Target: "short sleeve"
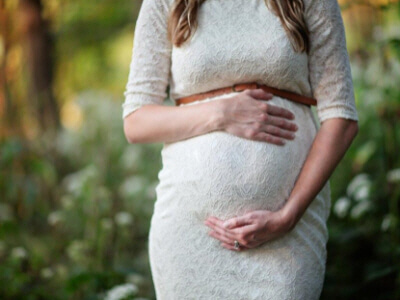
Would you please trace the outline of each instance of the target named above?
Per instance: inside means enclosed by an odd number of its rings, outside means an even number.
[[[310,44],[310,50],[308,55],[309,71],[309,78],[314,98],[317,100],[316,112],[320,123],[330,118],[341,118],[350,119],[358,121],[358,114],[356,108],[354,91],[349,56],[347,49],[344,25],[338,0],[305,0],[305,20],[309,30]]]
[[[169,10],[168,0],[143,0],[138,16],[135,27],[131,61],[130,66],[128,80],[124,93],[125,99],[122,105],[122,118],[126,117],[133,112],[144,105],[151,104],[162,104],[167,96],[167,88],[169,80],[169,76],[171,59],[171,44],[167,37],[167,25]]]

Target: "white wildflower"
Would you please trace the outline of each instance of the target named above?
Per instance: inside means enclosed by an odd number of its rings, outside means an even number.
[[[85,184],[89,181],[95,179],[98,175],[98,169],[96,165],[92,164],[90,164],[84,168],[74,173],[68,175],[63,179],[63,183],[66,185],[66,189],[71,193],[77,195],[79,195],[82,191]]]
[[[383,231],[387,231],[389,228],[391,224],[391,219],[390,214],[386,214],[388,215],[385,215],[382,221],[381,226],[381,230]]]
[[[142,176],[135,175],[135,176],[128,177],[128,178],[124,180],[119,189],[120,194],[123,196],[128,197],[132,195],[134,195],[138,193],[146,186],[147,182],[147,180]]]
[[[106,295],[105,300],[120,300],[125,298],[129,296],[134,296],[138,291],[138,290],[137,286],[131,283],[128,283],[113,287],[112,289],[108,291]]]
[[[14,247],[11,251],[11,257],[18,259],[22,259],[27,257],[28,254],[25,248],[21,247]]]
[[[360,187],[359,187],[354,194],[354,198],[356,201],[360,201],[368,199],[368,198],[370,194],[370,185],[364,185]]]
[[[74,194],[79,194],[81,190],[82,192],[84,182],[81,178],[81,176],[79,175],[83,174],[78,172],[76,173],[70,174],[65,177],[64,180],[66,187],[67,191]]]
[[[139,274],[130,274],[126,276],[126,281],[132,283],[136,285],[141,285],[145,280],[143,276]]]
[[[390,182],[394,183],[396,182],[400,182],[400,168],[396,169],[394,169],[389,171],[387,174],[387,181]]]
[[[352,197],[354,196],[358,189],[364,186],[370,186],[371,182],[369,178],[368,174],[364,173],[360,173],[362,174],[359,174],[352,179],[347,188],[347,196]]]
[[[63,222],[64,220],[64,216],[62,211],[59,210],[51,212],[48,216],[48,223],[53,226],[55,226]]]
[[[341,197],[335,202],[334,209],[335,214],[340,218],[342,218],[346,216],[347,214],[351,204],[349,199],[346,197]]]
[[[371,203],[368,201],[364,201],[360,202],[355,206],[352,208],[351,213],[351,217],[354,219],[356,219],[364,215],[371,207]]]
[[[40,273],[42,278],[47,279],[52,278],[54,275],[54,273],[52,269],[50,268],[43,268]]]
[[[115,219],[116,223],[120,226],[126,226],[130,225],[133,221],[133,218],[131,214],[127,212],[120,212],[116,214]]]
[[[76,262],[80,262],[86,260],[86,255],[89,249],[89,247],[86,241],[82,240],[73,240],[67,249],[67,253],[71,260],[75,261]]]
[[[137,163],[140,159],[142,150],[141,149],[141,148],[134,145],[128,145],[121,156],[120,161],[121,166],[126,169],[132,169]]]

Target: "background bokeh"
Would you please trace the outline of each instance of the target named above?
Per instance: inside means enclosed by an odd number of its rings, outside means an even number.
[[[161,167],[160,152],[162,144],[128,144],[123,133],[122,111],[123,93],[128,77],[135,22],[142,1],[112,0],[0,0],[0,299],[155,299],[148,259],[147,247],[149,223],[153,208],[158,171]],[[400,299],[400,43],[400,1],[378,0],[340,0],[351,61],[360,130],[358,135],[331,178],[332,208],[329,222],[328,263],[322,299]]]

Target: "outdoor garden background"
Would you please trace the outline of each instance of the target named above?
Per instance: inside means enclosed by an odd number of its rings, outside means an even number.
[[[128,144],[123,133],[122,110],[123,94],[128,76],[135,22],[141,4],[140,0],[0,0],[0,299],[155,299],[148,259],[147,244],[150,218],[153,210],[158,171],[161,167],[160,152],[162,144]],[[400,193],[400,2],[387,0],[340,0],[350,56],[359,118],[359,133],[331,179],[332,195],[332,208],[329,220],[329,234],[327,271],[321,299],[400,299],[400,232],[399,215]]]

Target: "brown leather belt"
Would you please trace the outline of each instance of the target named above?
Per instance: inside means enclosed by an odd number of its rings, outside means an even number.
[[[183,104],[189,103],[194,101],[206,99],[207,98],[232,92],[238,92],[242,91],[246,89],[256,89],[260,88],[265,91],[286,99],[309,106],[317,104],[317,100],[313,98],[305,96],[292,92],[267,86],[268,85],[261,84],[254,82],[248,83],[241,83],[226,87],[216,89],[205,92],[192,95],[176,99],[176,106]]]

